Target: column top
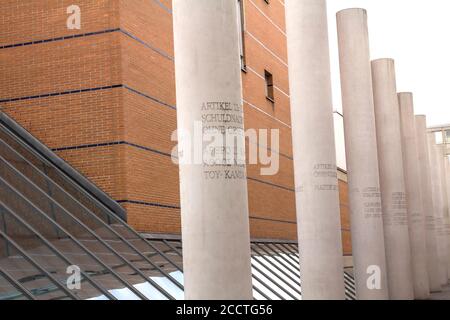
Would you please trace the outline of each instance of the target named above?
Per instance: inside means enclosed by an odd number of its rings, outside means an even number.
[[[363,8],[359,8],[355,7],[357,8],[348,8],[341,10],[337,12],[337,15],[351,14],[364,13],[362,14],[367,15],[367,10]]]
[[[385,62],[392,63],[396,61],[392,58],[378,58],[380,59],[375,59],[371,61],[372,63]]]

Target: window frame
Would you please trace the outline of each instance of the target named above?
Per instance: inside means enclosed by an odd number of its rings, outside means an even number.
[[[275,103],[274,86],[273,74],[269,71],[268,70],[264,70],[265,87],[266,93],[266,99],[270,101],[270,102],[274,104]]]
[[[245,39],[245,11],[244,0],[236,0],[237,2],[238,15],[237,13],[238,22],[237,20],[238,26],[238,30],[240,59],[241,69],[243,72],[247,72],[246,56]]]

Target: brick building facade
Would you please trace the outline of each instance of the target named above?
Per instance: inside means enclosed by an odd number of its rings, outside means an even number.
[[[176,112],[171,0],[75,0],[81,11],[81,30],[68,30],[66,23],[68,6],[74,4],[73,0],[3,0],[0,5],[0,107],[34,135],[115,199],[127,210],[128,222],[139,231],[149,233],[179,234],[180,222],[178,167],[172,162],[170,155],[175,144],[170,138],[176,127]],[[296,239],[296,222],[290,118],[287,55],[283,0],[242,0],[243,16],[244,64],[242,74],[245,123],[246,129],[280,129],[280,172],[274,176],[261,176],[259,165],[248,165],[249,209],[252,238]],[[346,255],[351,253],[346,182],[343,172],[339,183],[340,190],[343,242]],[[273,99],[267,99],[267,73],[273,78]]]

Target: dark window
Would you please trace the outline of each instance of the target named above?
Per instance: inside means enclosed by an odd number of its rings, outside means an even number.
[[[266,98],[272,102],[275,102],[274,97],[274,93],[273,78],[272,74],[266,70],[265,71],[266,92]]]
[[[241,69],[246,72],[246,67],[245,46],[244,38],[245,26],[245,20],[244,7],[243,0],[237,0],[238,12],[238,31],[240,56],[241,64]]]

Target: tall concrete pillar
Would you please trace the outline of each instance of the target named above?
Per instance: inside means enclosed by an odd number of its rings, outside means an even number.
[[[392,300],[414,300],[413,273],[411,255],[411,249],[417,249],[414,246],[410,247],[404,171],[403,167],[402,142],[399,111],[396,87],[395,68],[393,59],[380,59],[372,62],[372,71],[378,155],[383,221],[389,295]],[[427,280],[425,259],[422,260],[419,270],[426,273],[421,277]],[[425,229],[420,235],[423,242],[423,251],[420,256],[424,259],[425,251]],[[414,137],[414,126],[409,130]],[[413,123],[413,116],[411,116],[411,123]],[[423,219],[421,225],[424,229]],[[423,211],[419,210],[419,214]]]
[[[415,298],[420,299],[426,299],[429,295],[429,288],[426,246],[426,225],[420,186],[420,171],[418,159],[418,151],[415,126],[415,121],[413,103],[413,98],[411,93],[400,93],[397,100],[400,117],[399,124],[401,128],[404,173],[407,199],[409,234],[412,259],[414,292]]]
[[[445,285],[448,281],[447,266],[448,256],[447,251],[446,236],[444,228],[443,202],[442,195],[440,173],[440,163],[438,159],[439,150],[437,148],[434,133],[429,133],[428,136],[430,163],[432,182],[432,191],[436,222],[437,240],[437,244],[440,270],[440,277],[441,285]]]
[[[366,10],[360,9],[347,9],[337,13],[337,20],[340,62],[342,97],[343,107],[347,165],[349,185],[349,201],[351,214],[352,244],[355,270],[356,294],[359,299],[389,299],[386,272],[386,264],[379,176],[373,95]]]
[[[439,173],[441,185],[442,201],[443,201],[442,205],[443,215],[443,236],[446,240],[443,246],[446,250],[447,264],[447,280],[450,276],[450,237],[449,239],[450,227],[449,208],[448,195],[447,191],[446,160],[444,154],[445,148],[446,148],[444,144],[440,144],[442,145],[437,145],[438,152],[439,168]]]
[[[427,266],[429,283],[431,292],[438,292],[442,290],[440,280],[440,268],[437,244],[437,232],[434,205],[432,195],[431,170],[428,149],[428,145],[426,117],[421,115],[415,117],[417,146],[418,148],[418,159],[420,178],[420,185],[424,214],[425,214],[426,230]]]
[[[243,126],[242,89],[238,42],[237,7],[235,1],[227,0],[173,0],[173,15],[177,110],[180,156],[180,185],[185,295],[185,299],[252,299],[249,223],[247,195],[246,168],[239,159],[245,158]],[[236,135],[238,148],[224,143],[225,133]],[[217,149],[209,143],[213,135],[216,136]],[[232,153],[225,156],[221,151],[229,149]],[[194,142],[185,137],[196,137]],[[220,158],[215,158],[215,153],[221,153]],[[186,156],[195,153],[192,157]]]
[[[447,243],[448,247],[448,253],[449,257],[448,266],[448,274],[450,278],[450,159],[447,154],[445,148],[447,147],[443,147],[444,149],[444,162],[445,172],[447,191],[447,203],[448,207],[447,214],[447,218],[446,230],[448,241]]]
[[[447,216],[448,218],[446,228],[447,235],[448,241],[447,243],[449,251],[448,250],[449,257],[448,272],[449,278],[450,276],[450,159],[446,153],[447,152],[444,152],[445,158],[444,156],[445,172],[447,191],[447,201],[448,207]]]
[[[326,0],[287,0],[285,4],[289,66],[292,129],[294,152],[294,163],[300,260],[303,299],[344,299],[343,257],[340,221],[340,213],[332,107]]]

